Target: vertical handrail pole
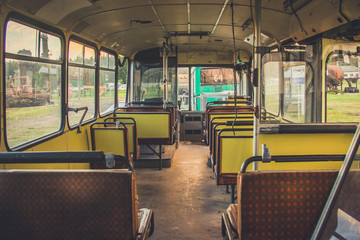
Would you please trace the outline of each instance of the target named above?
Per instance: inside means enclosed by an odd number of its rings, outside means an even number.
[[[253,135],[253,156],[259,155],[259,151],[258,147],[259,143],[259,121],[261,113],[260,102],[260,97],[261,63],[261,52],[258,50],[261,46],[261,0],[255,0],[255,8],[254,31],[254,37],[255,41],[254,46],[255,49],[254,54],[254,70],[253,81],[258,84],[254,84],[254,103],[255,111]],[[253,164],[253,170],[257,170],[259,165],[255,162]]]
[[[167,90],[168,72],[168,41],[167,38],[165,44],[164,42],[163,51],[163,89],[163,109],[166,109],[167,97]]]

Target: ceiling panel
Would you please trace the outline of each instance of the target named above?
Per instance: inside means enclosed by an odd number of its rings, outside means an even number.
[[[222,5],[214,5],[206,6],[206,11],[203,5],[191,5],[191,23],[194,24],[215,24],[218,17],[221,11],[222,7]]]
[[[155,6],[160,18],[163,23],[167,25],[170,24],[187,24],[187,10],[186,5],[174,5],[176,6],[168,5],[164,5],[160,6]]]
[[[161,47],[165,36],[171,32],[176,32],[184,34],[188,32],[188,21],[187,2],[190,2],[190,27],[191,33],[212,31],[224,5],[225,0],[135,0],[100,0],[96,1],[84,0],[7,0],[8,5],[33,15],[40,20],[44,19],[68,30],[81,34],[87,38],[106,45],[121,51],[124,55],[132,55],[136,50],[150,48]],[[254,31],[252,22],[243,32],[241,27],[250,16],[250,0],[234,0],[229,2],[225,9],[214,34],[209,37],[203,36],[182,36],[172,37],[170,41],[177,44],[179,48],[196,49],[212,51],[232,51],[232,25],[230,3],[234,3],[234,15],[235,35],[237,48],[249,49],[249,44],[242,41]],[[290,35],[290,20],[292,11],[290,7],[284,8],[284,0],[262,0],[262,28],[263,32],[273,35],[280,40],[284,39]],[[301,9],[312,0],[297,0],[293,5],[295,10]],[[164,32],[150,3],[154,7],[166,31]],[[150,21],[150,23],[143,22]]]

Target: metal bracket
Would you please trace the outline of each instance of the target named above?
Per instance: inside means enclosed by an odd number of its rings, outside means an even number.
[[[261,55],[262,56],[263,56],[268,53],[270,53],[270,47],[255,47],[255,53],[260,53]]]
[[[266,144],[262,144],[262,162],[267,163],[271,162],[271,156],[269,148],[266,147]]]
[[[88,111],[88,107],[86,105],[85,107],[75,108],[67,108],[67,112],[74,111],[72,112],[78,113],[76,112],[84,110],[84,112],[80,120],[79,120],[77,133],[81,133],[81,125],[84,118]]]
[[[106,167],[109,168],[114,168],[115,164],[115,155],[112,153],[107,153],[105,156]]]

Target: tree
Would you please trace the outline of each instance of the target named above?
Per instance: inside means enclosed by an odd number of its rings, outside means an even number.
[[[126,60],[126,61],[122,67],[119,67],[118,72],[118,82],[121,84],[126,84],[128,75],[128,60]]]

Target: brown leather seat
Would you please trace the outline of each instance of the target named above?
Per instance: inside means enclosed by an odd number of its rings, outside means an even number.
[[[135,172],[124,170],[67,170],[65,171],[8,171],[0,173],[0,223],[1,239],[5,240],[26,239],[46,240],[51,239],[83,240],[96,239],[126,239],[131,240],[138,239],[139,235],[148,234],[152,231],[149,226],[141,226],[145,223],[151,224],[152,215],[151,210],[147,211],[147,219],[138,221],[137,208],[137,201],[135,177]],[[142,228],[145,232],[138,232]]]
[[[312,233],[315,227],[334,182],[337,172],[335,171],[301,171],[297,172],[264,172],[239,174],[238,179],[238,229],[239,239],[310,239]]]

